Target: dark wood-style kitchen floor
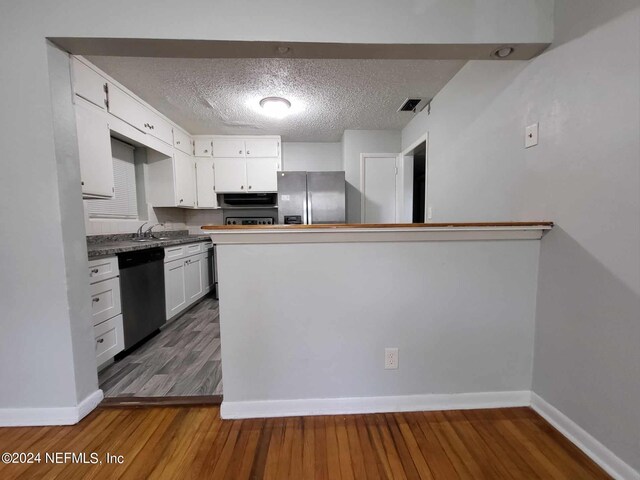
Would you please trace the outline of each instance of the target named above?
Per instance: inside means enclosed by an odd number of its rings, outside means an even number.
[[[209,296],[181,316],[164,327],[159,334],[130,354],[99,373],[99,385],[107,398],[120,397],[169,397],[222,395],[222,388],[218,302]]]
[[[562,479],[581,480],[610,478],[606,473],[532,410],[528,408],[311,417],[299,417],[224,421],[219,418],[219,407],[183,407],[98,408],[77,425],[64,427],[38,427],[0,428],[0,452],[40,452],[44,459],[44,452],[96,453],[102,465],[44,463],[0,465],[0,479],[26,478],[69,479],[73,478],[148,479],[388,479]],[[105,453],[123,456],[123,464],[105,463]]]

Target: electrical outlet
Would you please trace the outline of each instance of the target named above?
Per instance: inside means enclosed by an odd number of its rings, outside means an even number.
[[[538,144],[538,123],[536,123],[525,128],[525,148],[533,147]]]
[[[398,347],[394,348],[386,347],[385,350],[385,369],[398,369]]]

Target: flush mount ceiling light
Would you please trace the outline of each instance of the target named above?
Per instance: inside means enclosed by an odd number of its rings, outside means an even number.
[[[291,103],[287,99],[280,97],[264,97],[259,103],[264,113],[272,117],[278,118],[282,118],[287,115],[291,107]]]
[[[512,54],[514,50],[514,48],[509,46],[505,46],[497,49],[492,52],[491,56],[495,58],[502,59],[506,58]]]

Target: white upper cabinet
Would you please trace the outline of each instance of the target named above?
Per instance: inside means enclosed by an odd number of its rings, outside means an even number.
[[[81,99],[77,99],[75,107],[79,157],[80,162],[82,193],[85,198],[112,198],[114,194],[114,179],[110,132],[106,112],[91,104]]]
[[[174,128],[173,133],[174,143],[174,147],[182,152],[190,155],[194,155],[193,147],[193,141],[189,135],[185,132],[179,129]]]
[[[178,150],[174,150],[174,155],[170,157],[148,148],[147,161],[147,172],[148,176],[147,189],[147,200],[153,207],[173,207],[196,208],[196,187],[195,164],[194,158]]]
[[[106,80],[96,72],[80,61],[76,57],[71,58],[72,81],[74,94],[88,101],[102,109],[106,109]]]
[[[174,157],[175,182],[177,206],[194,208],[196,205],[196,189],[195,166],[195,162],[192,157],[179,151],[176,151]]]
[[[279,152],[280,140],[273,138],[251,138],[245,140],[245,154],[247,158],[279,158]]]
[[[215,192],[222,193],[247,192],[246,166],[245,159],[239,158],[214,158]]]
[[[277,182],[278,158],[246,158],[247,191],[252,192],[272,192],[277,191]]]
[[[108,83],[108,109],[110,113],[133,126],[143,132],[151,135],[161,140],[170,145],[173,145],[173,133],[172,126],[124,91],[111,83]]]
[[[213,141],[213,156],[220,158],[236,158],[245,156],[245,142],[244,138],[215,138]]]
[[[208,139],[196,139],[194,142],[194,153],[196,157],[211,157],[213,154],[213,144],[212,140]]]
[[[196,177],[197,197],[196,206],[199,208],[218,208],[217,197],[214,187],[214,167],[212,158],[198,158],[195,160],[196,164]]]

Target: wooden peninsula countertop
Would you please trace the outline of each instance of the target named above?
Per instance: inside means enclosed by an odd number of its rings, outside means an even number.
[[[536,240],[553,227],[553,222],[547,221],[523,222],[426,223],[396,224],[324,224],[302,225],[206,225],[201,227],[203,233],[209,233],[215,244],[261,244],[294,243],[397,242],[471,240]]]

